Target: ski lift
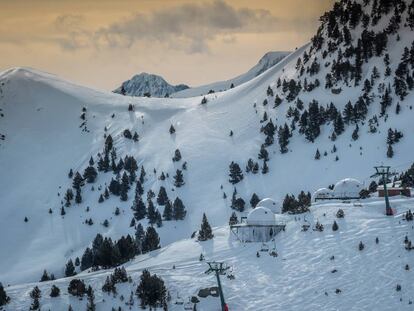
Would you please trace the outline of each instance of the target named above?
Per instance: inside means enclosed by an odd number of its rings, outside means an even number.
[[[234,274],[233,273],[233,267],[231,267],[228,274],[227,273],[227,278],[231,280],[234,280],[235,278]]]
[[[184,304],[184,310],[193,310],[194,304],[192,303],[190,298],[189,297],[189,301]]]
[[[262,243],[262,246],[260,250],[262,252],[268,252],[269,250],[269,248],[267,244],[266,243]]]
[[[182,305],[184,304],[184,300],[180,297],[178,293],[177,292],[177,297],[175,303],[177,305]]]
[[[211,290],[210,288],[210,295],[214,296],[212,297],[218,296],[218,293],[216,289],[212,288]]]
[[[270,252],[269,251],[269,255],[273,257],[277,257],[278,255],[276,249],[276,244],[275,239],[272,239],[273,243],[273,246]]]

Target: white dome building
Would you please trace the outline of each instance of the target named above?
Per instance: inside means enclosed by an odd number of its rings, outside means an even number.
[[[275,223],[275,216],[273,212],[269,209],[265,207],[257,206],[259,207],[257,207],[251,211],[249,213],[247,217],[247,225],[274,225]]]
[[[312,201],[315,202],[318,200],[320,200],[332,198],[333,194],[333,191],[327,188],[321,188],[319,189],[313,193],[312,197]]]
[[[259,207],[263,207],[267,208],[275,214],[281,214],[282,210],[282,206],[281,202],[278,202],[270,198],[264,198],[266,199],[262,199],[256,206],[256,208]]]
[[[357,180],[352,178],[346,178],[336,183],[333,192],[335,198],[359,198],[359,194],[360,192],[363,188],[363,184]]]

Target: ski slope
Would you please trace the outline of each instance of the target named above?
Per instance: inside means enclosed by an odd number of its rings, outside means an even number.
[[[397,212],[395,217],[384,216],[384,204],[382,198],[373,198],[360,201],[356,207],[353,203],[321,202],[312,206],[310,213],[290,217],[285,230],[275,238],[275,243],[267,243],[271,251],[275,247],[279,257],[272,257],[266,252],[260,252],[261,243],[240,244],[227,226],[214,228],[215,240],[200,243],[190,239],[180,241],[146,255],[140,256],[125,267],[135,281],[144,267],[167,281],[172,297],[169,310],[183,310],[183,305],[175,305],[177,295],[186,301],[189,296],[197,295],[198,289],[215,286],[216,281],[214,275],[206,275],[207,264],[198,260],[201,252],[207,260],[223,261],[230,266],[235,277],[234,281],[222,276],[224,292],[230,310],[319,310],[412,310],[410,303],[414,299],[412,270],[404,270],[407,263],[412,269],[413,253],[404,249],[404,237],[413,238],[413,223],[403,220],[402,214],[413,206],[414,200],[400,197],[392,198],[391,203]],[[121,294],[128,300],[130,290],[136,289],[136,284],[117,284],[118,296],[114,298],[99,291],[109,270],[90,273],[83,273],[77,276],[85,280],[85,284],[94,286],[97,310],[107,310],[113,306],[126,306],[120,299]],[[63,279],[52,282],[62,289],[60,298],[48,298],[51,282],[37,284],[44,294],[41,300],[42,309],[65,310],[69,302],[75,310],[84,310],[86,302],[68,296],[66,289],[70,279]],[[6,310],[28,310],[28,294],[35,284],[24,284],[5,288],[12,299]],[[220,300],[211,296],[201,299],[196,309],[205,311],[220,310]],[[317,220],[325,226],[324,232],[312,231],[313,226]],[[340,207],[345,211],[345,218],[339,220],[334,216]],[[335,219],[340,229],[334,233],[331,228]],[[303,224],[311,224],[311,229],[305,232],[301,230]],[[358,245],[361,240],[365,246],[363,251],[358,251]],[[402,291],[396,292],[396,284],[401,285]],[[374,242],[377,236],[380,243]],[[260,258],[255,256],[259,250]],[[337,295],[336,289],[342,290]]]
[[[259,133],[261,117],[264,111],[278,124],[284,124],[287,105],[282,105],[276,109],[260,105],[265,97],[267,86],[274,84],[278,77],[292,72],[298,56],[309,46],[305,45],[288,56],[272,68],[248,82],[223,93],[209,95],[207,105],[200,105],[201,97],[182,99],[134,98],[92,90],[35,70],[24,68],[13,69],[1,74],[3,94],[0,103],[5,115],[0,124],[0,133],[6,134],[6,140],[1,144],[0,171],[6,172],[7,178],[0,179],[1,196],[0,242],[4,250],[0,255],[0,279],[7,284],[38,280],[44,268],[61,277],[66,260],[80,255],[98,232],[117,238],[134,230],[128,226],[133,214],[130,208],[132,201],[122,202],[113,197],[98,206],[99,191],[85,191],[83,203],[70,209],[63,219],[59,213],[63,193],[72,183],[67,177],[68,169],[83,170],[90,158],[102,150],[104,127],[114,138],[116,147],[121,155],[130,154],[135,156],[139,164],[144,164],[148,174],[145,190],[152,189],[157,193],[160,185],[164,183],[172,200],[177,194],[183,201],[188,211],[186,220],[178,223],[168,222],[159,230],[162,246],[189,236],[198,226],[205,211],[212,226],[220,226],[226,223],[232,211],[229,207],[233,186],[228,183],[228,164],[235,160],[243,167],[249,157],[255,158],[263,141]],[[350,138],[353,128],[349,127],[335,142],[340,160],[335,162],[335,155],[330,153],[333,143],[329,140],[330,129],[322,128],[322,134],[314,144],[308,143],[303,136],[296,135],[290,139],[289,154],[280,154],[276,144],[269,148],[270,158],[268,174],[248,175],[236,188],[247,203],[254,192],[261,197],[272,197],[282,200],[286,193],[297,194],[300,190],[313,191],[347,177],[354,177],[368,184],[373,165],[385,163],[403,170],[412,163],[412,138],[408,135],[402,139],[392,159],[387,159],[385,140],[388,127],[403,129],[407,133],[414,132],[413,111],[404,106],[402,116],[390,115],[385,125],[374,135],[367,133],[367,126],[361,128],[359,141],[350,143]],[[171,178],[161,182],[153,173],[153,168],[173,175],[177,167],[170,159],[178,147],[189,168],[184,177],[186,185],[173,191]],[[137,143],[125,140],[121,132],[127,128],[137,131],[142,139]],[[325,99],[327,103],[331,100],[328,92],[318,89],[302,99],[306,102],[317,95],[321,102]],[[90,132],[83,132],[79,127],[82,107],[87,107],[87,127]],[[347,96],[341,96],[335,104],[342,108],[349,99],[357,100],[351,87]],[[112,174],[98,175],[95,188],[109,182]],[[319,161],[313,160],[316,148],[329,153]],[[114,217],[113,212],[117,205],[126,217]],[[87,226],[82,222],[89,217],[94,219],[95,226]],[[173,137],[167,132],[172,123],[177,130]],[[107,229],[100,225],[107,218],[112,224]],[[127,112],[128,103],[135,104],[135,112]],[[405,101],[407,107],[412,98],[411,94]],[[52,215],[47,214],[49,207],[54,211]],[[223,191],[227,193],[228,198],[223,200]],[[252,106],[257,103],[257,114]],[[22,222],[27,215],[29,223]],[[235,135],[229,138],[230,129]]]

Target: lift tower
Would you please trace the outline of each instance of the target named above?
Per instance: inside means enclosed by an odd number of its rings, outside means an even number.
[[[382,179],[384,189],[384,193],[386,210],[386,214],[387,216],[391,216],[393,215],[393,211],[390,205],[389,200],[387,186],[388,177],[395,175],[397,174],[393,173],[390,173],[390,166],[386,166],[380,165],[382,166],[375,166],[376,173],[374,175],[370,176],[371,178],[376,177],[381,177]]]
[[[208,266],[209,264],[209,269],[204,273],[208,274],[215,273],[218,285],[219,290],[219,294],[221,302],[222,311],[227,311],[229,310],[224,298],[223,292],[220,279],[220,275],[225,275],[227,270],[230,268],[224,263],[222,262],[217,262],[213,261],[214,262],[207,262]]]

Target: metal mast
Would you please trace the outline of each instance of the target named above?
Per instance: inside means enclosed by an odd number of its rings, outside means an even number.
[[[208,266],[209,264],[209,269],[204,273],[208,274],[215,273],[218,285],[219,290],[219,294],[221,302],[222,311],[228,311],[228,307],[225,301],[222,288],[220,279],[220,275],[225,275],[227,269],[228,271],[229,267],[227,266],[222,262],[217,262],[213,261],[215,262],[207,262]]]
[[[370,176],[371,178],[376,177],[381,177],[382,179],[384,189],[384,193],[386,209],[386,215],[388,216],[392,216],[393,212],[389,202],[388,192],[387,185],[388,177],[390,176],[397,175],[394,173],[390,173],[390,166],[386,166],[380,165],[382,166],[375,166],[376,173],[374,175]]]

